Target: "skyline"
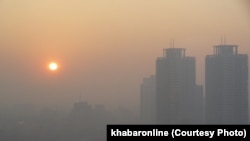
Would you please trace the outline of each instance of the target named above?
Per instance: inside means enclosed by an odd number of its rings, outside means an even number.
[[[0,73],[3,80],[0,84],[1,91],[0,102],[9,104],[27,102],[44,105],[70,105],[81,98],[85,101],[92,103],[98,103],[107,105],[108,107],[123,106],[132,109],[139,107],[139,87],[143,78],[155,73],[155,59],[162,54],[161,49],[169,47],[170,40],[175,40],[175,47],[187,48],[187,55],[196,57],[197,63],[197,84],[204,86],[204,67],[205,55],[213,53],[212,45],[220,44],[221,36],[226,35],[228,44],[235,44],[239,45],[239,53],[250,54],[249,44],[250,30],[248,9],[240,1],[230,0],[224,0],[220,1],[212,0],[202,0],[178,1],[170,0],[168,1],[160,0],[156,2],[152,1],[122,1],[116,2],[88,1],[82,2],[77,0],[69,1],[48,0],[36,2],[12,0],[6,1],[2,0],[0,3],[0,47],[0,64],[2,67]],[[52,60],[60,63],[60,68],[56,75],[47,71],[47,64]]]
[[[186,56],[186,48],[174,48],[174,47],[163,49],[163,56],[157,58],[156,65],[156,74],[154,74],[144,78],[141,84],[140,95],[140,118],[144,124],[191,124],[249,124],[249,94],[248,89],[249,85],[248,80],[249,80],[248,63],[248,54],[242,54],[238,53],[238,45],[223,44],[219,45],[215,45],[213,54],[206,55],[205,76],[205,80],[206,82],[204,86],[196,84],[195,79],[196,74],[195,67],[195,57]]]

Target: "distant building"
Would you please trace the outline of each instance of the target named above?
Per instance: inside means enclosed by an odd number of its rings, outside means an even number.
[[[181,48],[169,48],[167,49],[163,49],[164,53],[163,57],[157,58],[156,63],[156,120],[157,124],[193,124],[198,122],[197,117],[199,109],[194,107],[202,107],[200,103],[202,103],[202,100],[197,100],[203,97],[199,96],[203,94],[199,91],[200,94],[197,98],[196,84],[195,79],[196,81],[195,57],[187,57],[185,54],[185,49]]]
[[[141,84],[140,91],[140,115],[142,123],[147,124],[154,124],[155,122],[155,110],[156,112],[155,105],[156,101],[155,83],[155,75],[150,75],[152,76],[143,79],[143,83]]]
[[[85,102],[79,101],[81,102],[75,102],[73,108],[70,112],[70,120],[71,118],[74,122],[78,122],[85,123],[85,122],[89,124],[91,123],[92,125],[93,117],[93,109],[91,105],[86,102]]]
[[[193,104],[193,108],[190,109],[193,109],[194,113],[193,111],[194,116],[193,114],[193,119],[192,123],[197,124],[204,124],[204,106],[205,108],[204,103],[205,103],[204,99],[203,90],[204,90],[202,85],[196,85],[195,91],[196,91],[194,96],[193,97],[194,102]]]
[[[243,54],[238,54],[238,45],[218,45],[214,47],[214,55],[206,55],[206,67],[205,69],[206,73],[205,77],[206,93],[206,120],[207,124],[248,124],[248,56]]]

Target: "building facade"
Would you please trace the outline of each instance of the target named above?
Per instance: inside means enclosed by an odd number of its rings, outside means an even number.
[[[141,84],[140,91],[140,118],[142,122],[142,123],[147,124],[153,124],[155,123],[156,107],[155,108],[156,100],[156,96],[155,75],[151,75],[150,77],[147,77],[143,79],[143,83]]]
[[[214,47],[214,54],[206,56],[205,81],[206,88],[205,93],[206,91],[206,124],[248,124],[248,56],[243,54],[238,54],[238,45],[219,45]]]
[[[195,120],[197,113],[199,109],[194,109],[195,106],[203,106],[198,103],[202,101],[202,99],[197,101],[197,97],[195,97],[196,93],[197,93],[196,88],[196,80],[195,57],[187,57],[185,54],[185,49],[181,48],[170,48],[162,50],[164,51],[163,57],[157,58],[156,63],[156,124],[191,124],[196,123],[197,120]]]

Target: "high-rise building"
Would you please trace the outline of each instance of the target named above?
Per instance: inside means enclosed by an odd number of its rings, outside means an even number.
[[[243,54],[238,54],[238,45],[218,45],[214,47],[214,54],[206,56],[205,80],[206,90],[205,89],[206,95],[206,124],[248,124],[248,56]]]
[[[143,83],[141,84],[140,91],[140,115],[142,123],[147,124],[154,124],[155,122],[155,105],[156,101],[155,79],[155,75],[151,75],[150,77],[147,77],[143,79]]]
[[[181,48],[169,48],[163,50],[163,57],[157,58],[156,63],[156,124],[191,124],[196,123],[195,119],[198,111],[193,108],[195,106],[203,106],[198,104],[203,100],[197,101],[196,93],[196,84],[195,79],[196,81],[195,57],[187,57],[185,54],[185,49]]]

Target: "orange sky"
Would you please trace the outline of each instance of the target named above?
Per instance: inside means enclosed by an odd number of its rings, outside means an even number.
[[[0,74],[2,79],[0,85],[2,95],[0,97],[4,102],[26,102],[42,104],[63,104],[68,105],[77,100],[78,100],[81,94],[82,99],[94,103],[103,103],[109,105],[118,105],[123,106],[129,104],[130,108],[138,107],[139,93],[139,87],[143,78],[155,73],[155,62],[156,58],[162,55],[162,48],[169,48],[169,41],[174,39],[176,47],[186,48],[188,55],[197,57],[197,84],[204,84],[204,61],[205,55],[212,53],[212,46],[220,43],[220,39],[221,35],[226,35],[228,43],[238,44],[240,53],[250,53],[249,10],[243,0],[159,0],[155,1],[151,0],[110,0],[106,1],[100,0],[73,0],[69,1],[65,0],[2,0],[0,3],[0,63],[1,67]],[[60,71],[55,75],[48,72],[46,66],[50,60],[57,60],[60,64]]]

